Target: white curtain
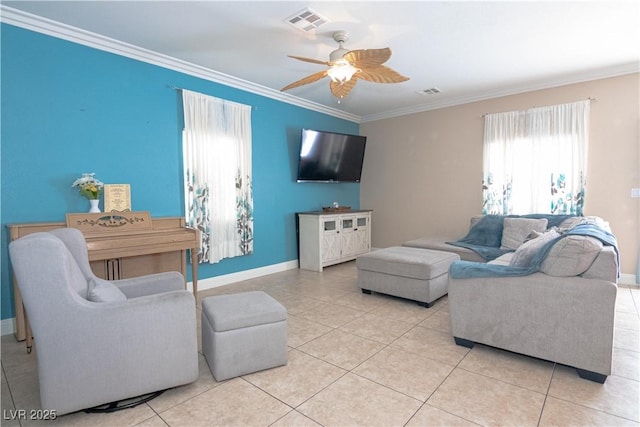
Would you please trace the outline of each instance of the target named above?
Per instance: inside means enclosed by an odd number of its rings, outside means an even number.
[[[583,215],[589,132],[590,100],[579,102],[505,113],[485,115],[483,166],[483,214],[515,214],[538,213]]]
[[[183,156],[185,179],[185,208],[187,223],[200,231],[200,243],[199,262],[216,263],[222,259],[253,253],[253,201],[251,183],[251,107],[189,91],[183,90],[184,123],[183,140]]]

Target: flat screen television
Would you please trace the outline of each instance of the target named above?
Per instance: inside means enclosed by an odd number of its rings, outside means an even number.
[[[366,141],[366,137],[362,136],[303,129],[302,131],[297,178],[297,182],[360,182],[363,164]]]

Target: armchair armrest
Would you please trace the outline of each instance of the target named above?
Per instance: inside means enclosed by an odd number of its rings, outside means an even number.
[[[131,278],[112,281],[125,295],[129,299],[150,295],[181,290],[185,290],[185,280],[181,273],[177,272],[165,272]]]

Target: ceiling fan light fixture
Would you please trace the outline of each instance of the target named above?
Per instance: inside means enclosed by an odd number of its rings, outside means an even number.
[[[343,84],[351,79],[355,73],[359,71],[358,69],[354,67],[347,61],[343,59],[335,61],[331,67],[327,72],[332,81]]]

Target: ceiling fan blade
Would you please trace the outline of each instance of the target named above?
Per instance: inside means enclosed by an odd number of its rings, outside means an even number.
[[[354,75],[350,80],[343,83],[336,82],[332,81],[330,83],[330,89],[333,95],[340,99],[344,98],[348,95],[355,85],[357,81],[357,77],[356,79]]]
[[[379,66],[386,62],[391,56],[391,48],[383,48],[381,49],[366,49],[349,51],[342,57],[357,68],[371,68]]]
[[[327,69],[322,71],[318,72],[290,84],[281,89],[281,91],[285,91],[293,88],[312,83],[319,80],[327,75]]]
[[[330,65],[329,62],[303,57],[288,55],[291,58],[306,62],[317,64],[326,65]]]
[[[359,69],[361,70],[354,75],[359,78],[370,82],[379,83],[397,83],[409,80],[409,77],[404,76],[390,68],[383,65],[382,65],[372,68]]]

